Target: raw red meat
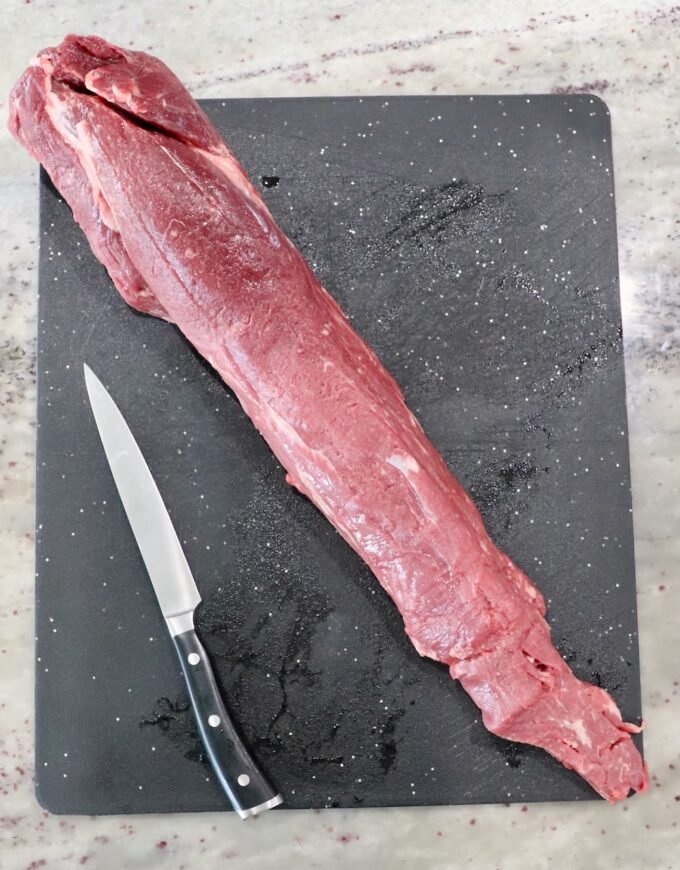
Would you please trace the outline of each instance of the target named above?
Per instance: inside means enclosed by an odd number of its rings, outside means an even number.
[[[183,86],[161,62],[145,54],[119,49],[96,37],[70,37],[36,57],[12,91],[10,129],[31,154],[44,165],[122,295],[134,308],[172,321],[227,382],[288,473],[287,480],[308,496],[366,561],[403,616],[406,631],[419,653],[446,664],[482,711],[485,726],[502,737],[540,746],[568,767],[575,769],[607,800],[616,801],[647,787],[647,771],[630,735],[640,729],[625,722],[607,692],[576,679],[552,644],[542,596],[520,569],[490,541],[475,505],[452,475],[405,404],[398,385],[356,333],[295,248],[278,227],[241,168]]]

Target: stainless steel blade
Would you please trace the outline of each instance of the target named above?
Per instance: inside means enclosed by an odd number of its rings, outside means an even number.
[[[86,364],[84,368],[87,390],[96,423],[117,488],[163,613],[172,634],[186,629],[192,622],[175,618],[185,614],[192,614],[201,599],[182,548],[158,489],[144,458],[122,414],[105,388]]]

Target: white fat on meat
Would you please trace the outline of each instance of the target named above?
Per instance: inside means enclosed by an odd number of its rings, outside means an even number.
[[[266,209],[266,207],[256,191],[250,181],[244,173],[240,165],[229,151],[225,148],[223,153],[219,154],[200,148],[194,146],[194,150],[210,161],[224,176],[261,209]]]
[[[417,474],[420,470],[420,466],[416,459],[408,453],[402,452],[395,452],[388,457],[386,462],[397,469],[407,478],[412,474]]]
[[[98,209],[102,221],[107,227],[115,232],[119,231],[118,224],[105,197],[102,192],[94,165],[92,160],[91,149],[86,131],[86,122],[81,121],[74,126],[69,118],[64,101],[58,98],[51,89],[50,80],[47,78],[46,91],[46,112],[51,122],[75,152],[90,184],[93,198]]]
[[[578,720],[570,721],[563,720],[561,724],[573,732],[577,737],[580,743],[590,748],[592,744],[591,739],[584,725],[583,720],[579,719]]]
[[[115,83],[112,87],[112,92],[117,101],[125,105],[132,111],[136,109],[134,97],[140,97],[141,93],[136,83],[130,83],[128,88],[124,89]],[[96,93],[96,87],[92,87],[92,73],[97,71],[92,71],[86,75],[85,80],[86,87]]]

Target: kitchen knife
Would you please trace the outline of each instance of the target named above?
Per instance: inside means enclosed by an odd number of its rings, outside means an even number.
[[[84,365],[87,393],[112,474],[179,658],[204,746],[216,775],[234,808],[242,819],[257,815],[282,803],[282,798],[266,779],[241,739],[222,701],[208,657],[194,629],[194,611],[202,600],[164,503],[144,458],[125,420],[110,395],[89,367]]]

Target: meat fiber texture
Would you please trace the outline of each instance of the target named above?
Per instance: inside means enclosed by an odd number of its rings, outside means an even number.
[[[536,745],[585,778],[602,797],[614,802],[648,786],[647,770],[630,736],[640,728],[624,722],[616,705],[606,691],[577,679],[552,644],[542,596],[522,571],[490,541],[475,505],[451,473],[408,408],[397,384],[353,328],[288,238],[282,233],[236,160],[179,80],[156,58],[116,47],[99,38],[71,36],[36,56],[11,92],[10,131],[47,170],[122,296],[135,309],[173,322],[225,380],[286,470],[287,480],[310,499],[372,570],[401,613],[407,633],[419,653],[445,664],[480,708],[485,726],[500,737]]]

